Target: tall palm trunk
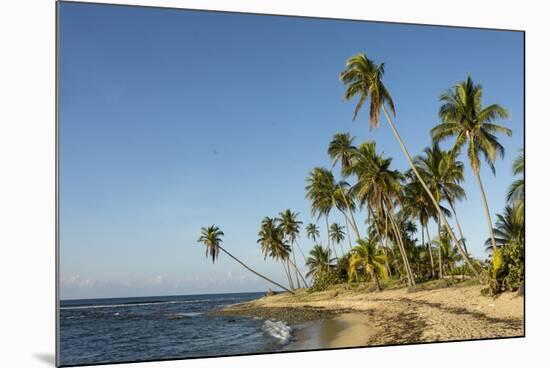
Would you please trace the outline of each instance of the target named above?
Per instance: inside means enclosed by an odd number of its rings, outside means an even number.
[[[483,185],[482,184],[479,171],[474,169],[474,173],[476,178],[479,185],[482,196],[487,221],[489,229],[490,236],[492,248],[494,253],[497,249],[493,229],[490,213],[486,196]]]
[[[424,226],[420,220],[421,230],[422,234],[421,235],[422,246],[426,245],[425,244],[425,240],[424,235],[425,237],[425,231]]]
[[[452,200],[448,200],[448,202],[450,206],[456,222],[459,232],[462,242],[463,247],[466,254],[468,254],[465,238],[458,218],[454,204]]]
[[[327,273],[330,268],[329,265],[330,267],[330,237],[329,224],[328,215],[329,214],[325,215],[325,219],[327,232],[327,251],[329,252],[329,256],[327,260]]]
[[[371,268],[370,273],[376,288],[376,291],[381,291],[381,288],[378,276],[374,270],[372,269]],[[365,267],[366,269],[366,264]]]
[[[388,248],[388,229],[387,225],[388,219],[386,215],[385,218],[385,243],[384,247],[385,261],[385,266],[386,268],[390,279],[392,278],[392,274],[390,265],[389,263],[387,250]]]
[[[284,259],[282,259],[281,262],[285,271],[286,275],[288,279],[290,289],[293,290],[295,289],[291,275],[290,266],[288,262],[288,258]],[[286,265],[285,263],[286,261]]]
[[[438,254],[439,272],[439,279],[443,279],[443,274],[442,255],[442,245],[441,226],[441,218],[442,217],[438,216],[438,223],[437,221],[438,229],[438,237],[439,241],[438,248]]]
[[[350,250],[352,249],[352,245],[351,240],[349,229],[349,222],[347,218],[345,220],[346,227],[346,231],[349,245]]]
[[[411,274],[411,272],[408,266],[408,261],[406,253],[404,248],[401,242],[398,229],[396,227],[392,219],[390,219],[390,223],[392,227],[398,248],[402,257],[403,265],[407,278],[409,288],[414,286],[414,280]]]
[[[260,277],[265,280],[294,295],[293,291],[292,291],[280,284],[276,282],[257,272],[249,267],[237,258],[220,246],[218,244],[218,248],[245,268],[249,271]]]
[[[296,284],[298,288],[301,288],[298,269],[295,265],[296,264],[294,248],[294,242],[291,242],[291,250],[295,272],[296,280]]]
[[[385,266],[389,276],[391,279],[391,271],[387,255],[387,250],[382,243],[382,238],[378,224],[376,220],[372,206],[368,205],[368,210],[371,215],[371,217],[373,220],[376,233],[378,238],[385,257]],[[386,218],[386,246],[387,244],[387,216]]]
[[[358,228],[353,212],[350,207],[348,202],[347,197],[344,193],[342,188],[341,184],[339,184],[342,195],[347,208],[349,213],[350,213],[352,224],[358,238],[359,239],[360,238],[360,234]]]
[[[300,252],[305,262],[307,262],[307,259],[301,248],[301,246],[300,246],[298,241],[296,239],[295,242],[296,246],[297,244],[298,249]],[[314,240],[315,242],[315,239]]]
[[[409,153],[396,128],[393,123],[393,122],[383,103],[382,105],[382,109],[393,132],[404,153],[409,164],[415,175],[430,198],[436,209],[441,219],[442,218],[447,231],[458,249],[465,262],[474,274],[479,278],[479,273],[475,267],[474,267],[469,258],[464,252],[459,242],[447,221],[440,208],[438,203],[424,181],[413,163]],[[494,245],[494,235],[492,238],[494,249],[496,249],[496,245]],[[485,200],[486,211],[488,216],[488,208]],[[481,182],[478,175],[478,181],[481,186]],[[490,226],[492,235],[492,225],[490,225]],[[491,223],[489,216],[488,218],[489,223]]]
[[[425,227],[426,229],[426,233],[428,240],[428,248],[430,260],[431,268],[431,275],[432,279],[435,278],[435,270],[433,257],[431,243],[432,245],[432,242],[429,231],[428,222]]]
[[[347,221],[352,222],[352,221],[348,216],[345,211],[339,209],[336,204],[336,200],[333,196],[333,204],[336,209],[342,214]],[[357,239],[360,239],[360,235],[356,224],[352,214],[353,224],[355,224],[351,227],[354,229]],[[347,205],[347,199],[345,202],[346,202]],[[348,205],[348,209],[349,211],[349,207]]]
[[[393,229],[397,244],[401,254],[404,265],[405,271],[407,275],[408,283],[409,287],[414,287],[415,283],[412,271],[410,267],[402,239],[399,233],[399,231],[396,225],[392,214],[387,203],[386,202],[386,213],[389,217],[390,223]],[[387,202],[387,198],[386,201]]]
[[[309,287],[307,282],[303,275],[302,274],[299,270],[296,264],[291,261],[290,262],[290,263],[296,271],[299,276],[307,289]]]

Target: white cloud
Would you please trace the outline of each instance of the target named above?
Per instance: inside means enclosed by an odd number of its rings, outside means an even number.
[[[92,279],[88,278],[84,278],[77,274],[78,275],[72,275],[62,279],[61,282],[63,285],[71,287],[76,287],[80,289],[84,289],[91,288],[95,287],[96,283],[96,281]]]

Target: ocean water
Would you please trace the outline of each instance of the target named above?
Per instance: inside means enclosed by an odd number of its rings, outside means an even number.
[[[236,294],[219,294],[105,299],[67,300],[61,301],[60,312],[60,365],[74,365],[164,359],[175,359],[278,351],[285,350],[293,338],[293,328],[282,321],[245,317],[211,316],[208,312],[233,304],[247,301],[261,297],[264,293],[240,293]]]

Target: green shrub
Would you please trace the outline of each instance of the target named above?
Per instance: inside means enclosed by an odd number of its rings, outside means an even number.
[[[485,294],[492,295],[508,290],[509,291],[516,291],[520,286],[524,278],[524,245],[520,243],[511,243],[503,247],[499,248],[500,266],[495,272],[492,262],[487,262],[485,266],[487,281],[490,290],[484,292]]]
[[[313,283],[307,291],[313,292],[317,292],[326,290],[330,286],[339,283],[339,276],[335,269],[331,269],[327,272],[318,273],[315,278]]]

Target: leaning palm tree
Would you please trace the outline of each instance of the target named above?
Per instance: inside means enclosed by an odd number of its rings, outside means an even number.
[[[458,247],[459,242],[452,230],[446,219],[441,212],[437,202],[424,181],[420,176],[414,165],[410,155],[386,108],[386,104],[395,117],[395,107],[392,99],[382,80],[384,72],[384,63],[378,64],[367,58],[364,52],[351,57],[347,60],[345,69],[340,75],[341,81],[347,86],[344,98],[350,100],[359,95],[359,100],[355,108],[353,116],[354,121],[358,113],[368,99],[370,102],[370,128],[378,128],[380,111],[382,109],[394,135],[402,149],[409,164],[415,175],[437,210],[444,221],[444,225],[455,243]],[[476,276],[480,273],[470,264],[468,264]]]
[[[523,213],[524,208],[525,196],[525,182],[523,177],[514,181],[510,187],[507,196],[507,201],[518,206],[518,210]],[[521,149],[518,156],[514,161],[512,169],[513,175],[524,175],[524,151],[525,150]]]
[[[324,249],[320,244],[316,244],[311,250],[307,259],[306,264],[308,266],[309,270],[305,277],[312,277],[316,278],[322,274],[328,271],[332,266],[332,261],[330,257],[330,249]]]
[[[310,223],[306,226],[306,231],[308,239],[312,239],[315,242],[320,235],[318,226],[316,224]]]
[[[330,236],[334,246],[334,247],[339,244],[343,255],[344,251],[341,244],[345,239],[346,238],[343,226],[337,223],[333,223],[330,227]]]
[[[266,216],[262,221],[258,235],[257,243],[260,245],[265,260],[268,257],[281,262],[288,280],[290,289],[294,289],[290,268],[289,258],[291,250],[290,246],[284,241],[284,236],[280,227],[278,227],[275,219]]]
[[[300,278],[305,282],[304,278],[301,274],[296,265],[296,261],[294,247],[296,245],[301,253],[305,260],[306,258],[299,245],[297,241],[300,231],[300,227],[303,222],[298,220],[298,213],[293,212],[289,209],[287,209],[279,213],[279,217],[276,220],[283,233],[283,235],[290,243],[292,259],[293,259],[292,264],[295,271],[298,288],[300,288]],[[307,288],[307,282],[306,285]]]
[[[385,264],[385,256],[376,245],[376,240],[372,238],[367,240],[361,239],[357,240],[358,245],[351,250],[350,269],[348,272],[351,276],[356,273],[356,268],[358,264],[362,265],[366,273],[369,273],[375,285],[377,291],[381,291],[380,278],[385,279],[387,276]]]
[[[508,111],[496,103],[485,107],[482,104],[482,86],[474,83],[469,75],[467,80],[458,84],[441,95],[440,99],[442,103],[439,113],[442,122],[431,130],[433,141],[438,142],[451,137],[456,137],[452,150],[458,152],[467,145],[467,153],[471,167],[480,189],[493,250],[497,250],[488,203],[480,175],[481,159],[482,155],[494,175],[495,171],[494,164],[498,155],[504,157],[505,149],[498,141],[496,134],[512,135],[512,131],[495,123],[496,120],[508,118]]]
[[[215,262],[219,255],[220,251],[224,252],[226,254],[237,262],[249,271],[269,282],[288,292],[293,293],[293,292],[282,285],[257,272],[249,267],[222,247],[221,245],[223,241],[222,238],[224,234],[217,226],[213,225],[208,227],[201,227],[201,235],[197,241],[204,244],[206,248],[206,256],[210,256],[213,262]]]

